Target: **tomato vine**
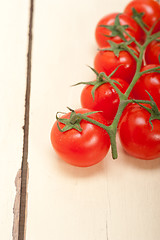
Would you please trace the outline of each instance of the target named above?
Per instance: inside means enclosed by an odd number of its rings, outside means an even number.
[[[139,49],[140,54],[138,58],[134,55],[133,50],[132,52],[128,46],[128,43],[123,43],[117,44],[117,45],[125,47],[125,48],[129,53],[133,55],[137,63],[137,66],[135,74],[128,88],[125,93],[122,93],[115,84],[111,77],[117,69],[109,76],[102,72],[99,74],[99,78],[101,78],[110,83],[114,89],[115,89],[119,96],[120,101],[117,113],[111,125],[109,126],[104,126],[101,124],[93,120],[92,121],[85,116],[81,116],[82,118],[83,119],[93,123],[98,126],[106,130],[110,137],[111,144],[112,154],[113,159],[116,159],[118,156],[117,150],[116,137],[117,127],[121,116],[123,111],[128,104],[132,102],[141,103],[145,103],[150,104],[152,108],[153,106],[153,99],[149,101],[143,100],[128,100],[129,95],[131,92],[138,79],[145,73],[150,72],[160,72],[160,66],[147,70],[143,72],[140,71],[141,69],[144,53],[145,50],[149,43],[156,39],[160,36],[160,32],[156,33],[152,35],[152,31],[154,27],[154,25],[149,31],[143,26],[145,25],[141,22],[143,21],[139,19],[137,21],[145,32],[146,34],[146,39],[144,43],[142,45],[137,42],[131,35],[126,32],[125,28],[119,28],[121,33],[125,33],[137,46]],[[160,115],[160,112],[157,113]]]
[[[111,31],[111,36],[119,36],[122,40],[122,42],[118,43],[108,40],[109,46],[98,50],[101,51],[113,51],[118,58],[120,52],[125,50],[133,57],[136,62],[136,68],[134,76],[125,92],[123,92],[118,88],[116,84],[117,82],[112,79],[112,77],[116,72],[120,66],[117,67],[113,72],[108,75],[104,72],[98,73],[95,69],[91,68],[95,73],[97,78],[97,81],[85,82],[81,82],[74,85],[84,84],[93,85],[92,94],[94,100],[96,90],[103,84],[108,83],[112,86],[117,93],[119,97],[119,104],[118,109],[114,118],[110,125],[106,125],[91,118],[90,119],[90,114],[96,113],[96,111],[85,114],[77,113],[73,110],[69,109],[71,111],[71,115],[70,119],[64,119],[57,117],[57,124],[59,131],[68,131],[73,128],[80,132],[82,131],[80,124],[81,120],[85,120],[105,130],[108,134],[110,138],[111,147],[112,155],[113,159],[117,159],[118,155],[116,139],[116,136],[119,122],[123,112],[127,105],[131,103],[136,103],[146,110],[150,113],[150,117],[149,122],[153,128],[152,121],[155,119],[160,120],[160,112],[158,108],[151,95],[148,92],[149,100],[144,100],[132,99],[129,97],[131,93],[133,88],[140,77],[144,74],[155,72],[160,73],[160,66],[153,67],[144,71],[141,71],[145,51],[148,45],[155,40],[160,37],[160,32],[152,33],[157,23],[156,21],[150,29],[143,21],[143,14],[139,13],[134,9],[132,9],[133,13],[133,17],[145,34],[145,39],[143,43],[141,43],[138,41],[126,30],[128,26],[126,25],[121,25],[119,20],[120,14],[116,15],[115,26],[107,26],[101,25]],[[139,51],[139,56],[137,56],[132,48],[129,47],[134,43],[134,44]],[[59,126],[59,122],[64,124],[65,126],[62,130]],[[147,108],[146,104],[151,105]],[[127,36],[128,40],[124,37]]]

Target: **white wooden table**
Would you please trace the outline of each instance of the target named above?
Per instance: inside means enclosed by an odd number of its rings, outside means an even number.
[[[0,134],[0,239],[29,240],[118,240],[158,240],[160,236],[160,159],[153,161],[141,161],[125,154],[119,143],[119,160],[113,161],[110,154],[100,163],[92,167],[83,169],[71,166],[59,159],[51,146],[50,139],[50,132],[57,111],[66,111],[66,105],[75,108],[80,107],[80,92],[82,87],[71,88],[70,85],[82,81],[93,80],[94,75],[85,65],[93,66],[93,61],[97,47],[94,37],[95,26],[101,17],[111,12],[121,12],[129,0],[90,0],[86,1],[64,0],[60,1],[52,0],[31,0],[32,7],[29,0],[1,1],[0,20],[1,37],[0,42],[0,75],[1,79],[0,98],[1,117]],[[20,170],[22,165],[22,180]],[[26,186],[29,194],[25,193]],[[27,163],[28,165],[28,178],[27,175]],[[21,205],[18,203],[21,198]],[[22,195],[20,195],[22,185]]]

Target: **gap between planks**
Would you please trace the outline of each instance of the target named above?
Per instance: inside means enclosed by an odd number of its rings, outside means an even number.
[[[18,171],[17,176],[15,181],[16,189],[16,194],[14,208],[14,214],[13,233],[13,240],[24,240],[25,238],[26,228],[26,224],[27,202],[27,196],[28,174],[28,148],[29,126],[29,122],[30,102],[31,80],[31,72],[32,50],[32,38],[33,22],[34,4],[34,0],[30,0],[29,22],[28,39],[27,60],[27,70],[26,83],[25,104],[24,124],[23,131],[24,129],[23,142],[23,150],[22,159],[21,170]],[[19,212],[17,209],[17,199],[20,201],[19,206]],[[20,178],[20,185],[18,182]],[[17,217],[17,213],[18,211],[18,215]]]

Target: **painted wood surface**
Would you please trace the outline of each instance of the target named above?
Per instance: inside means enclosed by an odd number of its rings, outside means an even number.
[[[5,0],[7,1],[1,1],[0,16],[0,27],[1,31],[0,44],[0,105],[1,112],[0,123],[0,239],[8,240],[13,238],[12,237],[13,219],[17,224],[18,214],[14,206],[16,191],[15,180],[20,184],[20,173],[18,171],[21,167],[23,144],[23,138],[24,112],[26,77],[26,61],[28,33],[28,25],[29,1],[18,1],[20,0],[11,1]],[[17,239],[17,232],[15,228],[14,229],[13,239]],[[16,204],[18,207],[19,192],[16,199]],[[15,218],[14,220],[13,207],[15,210]]]
[[[70,85],[82,81],[94,80],[94,76],[86,66],[87,65],[93,66],[93,60],[96,53],[97,46],[94,39],[94,32],[97,21],[106,14],[123,10],[127,0],[120,1],[116,0],[108,1],[88,0],[76,1],[70,0],[66,1],[44,0],[37,0],[35,3],[34,18],[33,41],[32,75],[31,94],[30,121],[29,144],[29,174],[27,228],[26,239],[29,240],[64,240],[68,239],[73,240],[148,240],[159,239],[160,231],[159,225],[160,219],[160,159],[153,161],[142,161],[133,158],[125,154],[119,144],[119,159],[113,162],[110,152],[104,160],[104,161],[92,167],[83,169],[74,167],[68,165],[58,158],[51,146],[50,139],[50,132],[57,111],[65,111],[67,106],[75,108],[80,106],[80,95],[81,87],[70,88]]]

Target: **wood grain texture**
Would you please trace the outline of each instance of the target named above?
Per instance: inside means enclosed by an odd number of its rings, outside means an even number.
[[[94,76],[86,66],[87,65],[93,66],[93,60],[96,53],[97,46],[94,39],[94,30],[98,20],[104,15],[113,12],[122,11],[125,5],[129,1],[123,0],[120,5],[118,0],[108,1],[89,0],[75,1],[71,0],[65,1],[41,0],[35,2],[34,34],[33,43],[32,74],[30,120],[29,149],[29,185],[27,229],[26,240],[41,240],[45,239],[50,240],[63,240],[67,239],[74,240],[148,240],[159,239],[160,231],[159,227],[160,217],[160,187],[159,183],[160,177],[160,159],[153,161],[142,161],[133,158],[125,154],[119,143],[119,159],[113,162],[110,152],[102,162],[92,167],[83,169],[74,167],[68,165],[58,158],[51,146],[50,139],[50,132],[57,111],[66,111],[66,105],[75,108],[80,106],[80,95],[81,87],[70,88],[70,85],[80,81],[86,81],[93,80]]]
[[[0,27],[1,31],[0,44],[0,85],[0,107],[1,111],[0,126],[0,238],[5,240],[12,239],[12,232],[14,215],[13,211],[16,193],[15,179],[18,171],[21,167],[23,143],[23,138],[24,112],[25,91],[26,83],[26,64],[27,44],[28,22],[28,14],[29,10],[28,5],[28,1],[18,1],[20,0],[10,1],[6,0],[6,1],[1,2],[0,15]],[[14,227],[13,231],[15,231]]]

